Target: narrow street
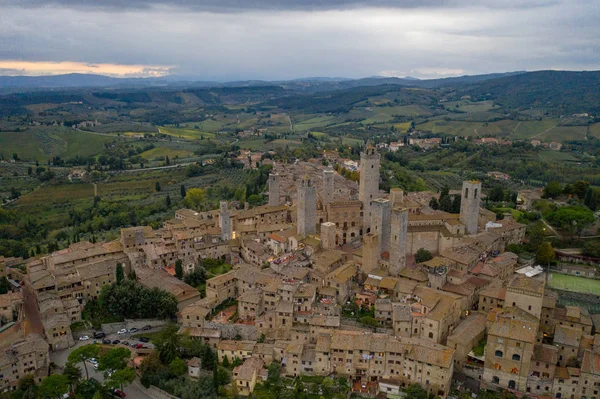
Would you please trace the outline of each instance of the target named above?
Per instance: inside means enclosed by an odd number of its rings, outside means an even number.
[[[43,336],[43,327],[37,306],[34,294],[31,291],[27,284],[22,286],[24,318],[23,325],[25,335],[34,334],[34,333]]]

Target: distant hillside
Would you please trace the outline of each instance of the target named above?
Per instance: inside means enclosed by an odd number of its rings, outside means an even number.
[[[538,71],[493,79],[459,89],[458,93],[462,95],[471,95],[472,99],[483,100],[490,99],[507,109],[516,109],[523,110],[531,108],[545,109],[550,114],[558,115],[589,112],[594,115],[600,114],[600,71],[584,72],[560,71]]]

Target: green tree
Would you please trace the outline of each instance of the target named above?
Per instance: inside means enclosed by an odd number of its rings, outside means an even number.
[[[185,198],[186,194],[186,190],[185,185],[182,184],[180,187],[180,195],[182,199]]]
[[[438,201],[437,198],[433,197],[432,197],[429,203],[429,207],[430,207],[435,210],[438,210],[440,206]]]
[[[563,189],[560,183],[556,181],[551,181],[544,187],[542,196],[545,198],[555,198],[561,195],[563,191]]]
[[[91,399],[103,399],[101,392],[99,390],[95,392],[93,398]]]
[[[170,195],[167,195],[166,198],[166,207],[169,208],[170,208],[172,203],[171,204],[171,199]]]
[[[3,295],[8,293],[10,289],[10,284],[8,280],[5,276],[1,276],[3,277],[0,277],[0,295]]]
[[[555,252],[552,246],[549,242],[545,241],[538,248],[536,254],[536,258],[539,263],[549,265],[555,258]]]
[[[124,269],[122,264],[121,263],[117,263],[116,270],[116,281],[117,283],[121,283],[124,279]]]
[[[184,203],[188,208],[195,209],[199,210],[205,198],[205,191],[200,188],[192,188],[188,190],[184,199]]]
[[[426,262],[427,261],[433,259],[433,256],[430,251],[427,250],[423,248],[421,248],[416,252],[415,257],[415,262],[418,263]]]
[[[157,181],[155,184],[155,191],[159,192],[161,191],[161,187],[160,182]]]
[[[588,256],[595,257],[600,257],[600,240],[592,239],[588,240],[585,241],[583,253]]]
[[[553,226],[568,230],[571,234],[580,233],[587,226],[591,224],[595,221],[594,215],[592,211],[586,207],[580,206],[563,206],[554,211],[547,214],[546,218]]]
[[[123,369],[127,366],[128,361],[131,356],[131,352],[128,348],[121,347],[111,349],[102,355],[98,360],[98,370],[103,371],[106,373],[113,372]]]
[[[169,373],[174,376],[177,377],[186,374],[187,370],[187,366],[185,362],[181,358],[177,357],[172,361],[170,362],[169,367]]]
[[[178,259],[175,263],[175,273],[177,278],[181,280],[183,277],[183,268],[182,264],[183,264],[182,260]]]
[[[217,366],[217,382],[219,386],[223,386],[228,384],[231,380],[230,374],[228,370],[224,367],[219,366],[218,368]]]
[[[72,362],[67,362],[63,370],[63,375],[65,375],[68,379],[71,389],[71,391],[74,391],[74,387],[78,384],[81,379],[82,375],[81,370]]]
[[[586,181],[581,180],[577,180],[573,185],[573,193],[580,199],[584,199],[586,193],[590,186],[590,183]]]
[[[37,390],[38,388],[35,382],[34,375],[28,374],[21,378],[18,383],[18,391],[20,394],[19,396],[23,399],[35,399],[37,396]],[[17,398],[17,395],[12,396]]]
[[[87,361],[93,358],[97,358],[99,354],[99,346],[94,344],[86,345],[75,349],[69,354],[68,359],[69,362],[76,363],[83,362],[86,373],[86,379],[89,379],[89,375],[87,367]]]
[[[177,325],[170,324],[162,331],[157,340],[156,345],[161,362],[166,365],[170,364],[177,356],[179,348],[180,341],[180,337],[177,333],[179,329]]]
[[[226,368],[230,368],[230,363],[228,358],[229,357],[225,355],[222,362],[222,366]]]
[[[265,341],[265,334],[261,334],[258,339],[257,342],[258,343],[264,343]]]
[[[216,358],[216,357],[210,346],[206,345],[204,345],[200,358],[201,358],[202,368],[206,369],[207,370],[213,370],[215,366]]]
[[[265,385],[267,388],[276,386],[281,384],[281,364],[280,364],[276,362],[272,362],[268,367],[268,373],[267,378],[265,382]]]
[[[411,384],[405,391],[406,394],[405,399],[428,399],[428,396],[427,392],[421,385],[417,384]]]
[[[130,367],[126,367],[113,372],[106,381],[107,386],[114,388],[120,388],[122,391],[124,386],[129,384],[135,380],[136,374],[134,369]]]
[[[52,374],[42,380],[39,389],[39,395],[44,398],[60,399],[62,395],[68,392],[69,388],[69,381],[67,376],[59,374]]]

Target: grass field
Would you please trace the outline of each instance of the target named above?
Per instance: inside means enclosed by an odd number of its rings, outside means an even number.
[[[234,144],[236,145],[243,149],[254,150],[258,150],[264,148],[265,142],[263,139],[245,139],[237,142]]]
[[[539,155],[543,161],[552,162],[571,162],[579,160],[571,154],[566,152],[553,151],[549,150],[547,151],[541,151]]]
[[[494,104],[493,101],[486,101],[474,102],[467,100],[461,100],[459,101],[452,101],[444,103],[444,107],[448,110],[456,110],[469,113],[483,112],[488,111],[494,108]]]
[[[292,120],[294,123],[294,131],[306,131],[336,123],[339,120],[334,116],[319,116],[304,120],[296,123],[293,118]]]
[[[347,137],[343,137],[345,138],[342,138],[342,143],[343,145],[356,146],[360,146],[364,144],[364,141],[360,139],[351,138]]]
[[[514,130],[512,137],[516,139],[528,139],[554,127],[559,122],[554,119],[544,119],[539,121],[520,121]]]
[[[32,127],[23,132],[0,132],[0,152],[6,157],[11,157],[13,153],[17,153],[20,158],[24,160],[31,160],[46,161],[50,158],[57,156],[64,158],[73,157],[77,155],[82,156],[90,156],[98,154],[104,147],[105,142],[114,138],[73,130],[68,128],[58,127],[39,127]]]
[[[405,105],[407,106],[384,107],[376,107],[374,110],[375,113],[380,114],[384,114],[392,116],[426,116],[431,115],[431,113],[418,105]]]
[[[295,140],[279,139],[275,139],[277,140],[272,141],[267,144],[267,146],[272,148],[274,147],[278,147],[282,148],[288,146],[289,148],[293,148],[302,146],[302,142]]]
[[[557,126],[541,134],[537,137],[539,140],[546,141],[557,141],[559,142],[567,140],[584,140],[586,135],[587,127],[585,126]]]
[[[170,127],[159,127],[159,132],[163,134],[169,135],[175,137],[194,140],[195,139],[205,138],[205,139],[209,138],[213,138],[216,136],[212,133],[194,129],[185,129]]]
[[[597,123],[590,126],[590,135],[596,138],[600,139],[600,123]]]
[[[477,136],[477,130],[482,124],[478,122],[450,121],[438,120],[433,121],[429,121],[423,124],[417,125],[415,129],[419,130],[430,131],[439,134],[448,134],[462,136]]]
[[[548,281],[549,286],[556,289],[576,292],[590,294],[600,295],[600,280],[596,280],[573,276],[556,273],[550,273]]]
[[[185,150],[174,149],[162,147],[156,147],[152,149],[144,152],[139,155],[148,160],[153,160],[159,158],[163,158],[167,156],[171,159],[175,159],[176,157],[183,158],[189,157],[194,155],[193,151]]]

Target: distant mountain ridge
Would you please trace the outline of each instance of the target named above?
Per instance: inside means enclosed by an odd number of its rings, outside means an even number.
[[[115,87],[130,87],[173,86],[216,87],[244,87],[276,85],[292,90],[311,92],[337,90],[363,86],[374,86],[386,84],[425,87],[430,88],[453,84],[474,82],[518,74],[524,72],[508,72],[510,73],[466,76],[452,78],[425,80],[409,77],[402,78],[377,76],[355,79],[340,77],[311,77],[280,81],[251,80],[226,82],[204,81],[195,77],[177,76],[152,77],[148,78],[120,78],[94,74],[83,74],[75,73],[59,75],[31,76],[0,76],[0,89],[11,89],[15,91],[37,89],[85,88],[96,87],[100,88]]]

